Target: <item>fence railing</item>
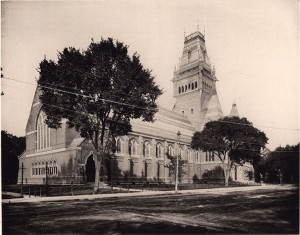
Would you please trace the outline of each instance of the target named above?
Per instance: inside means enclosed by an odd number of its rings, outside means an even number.
[[[29,197],[59,196],[82,195],[94,194],[93,185],[76,184],[71,184],[69,185],[23,185],[22,189],[20,185],[6,186],[3,187],[3,191],[13,192],[21,195],[25,195]],[[97,193],[113,193],[145,191],[171,191],[175,190],[175,185],[159,182],[144,182],[114,182],[112,186],[110,185],[103,188]],[[205,183],[180,183],[178,189],[181,190],[205,189],[212,188],[221,188],[225,187],[223,182],[207,182]],[[233,187],[250,186],[260,185],[260,183],[248,182],[229,182],[229,187]]]

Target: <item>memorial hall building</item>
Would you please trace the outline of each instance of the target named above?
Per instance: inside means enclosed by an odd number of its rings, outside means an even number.
[[[140,119],[131,120],[132,132],[125,136],[121,136],[116,139],[117,150],[115,154],[115,165],[117,165],[120,180],[124,177],[142,177],[149,181],[172,182],[173,177],[166,166],[168,160],[165,153],[175,156],[179,155],[188,162],[185,167],[186,173],[183,177],[182,182],[191,182],[194,175],[201,179],[203,174],[211,172],[217,166],[222,166],[218,157],[208,152],[196,151],[190,148],[191,139],[195,131],[201,131],[207,121],[220,119],[223,115],[217,94],[215,69],[211,64],[207,52],[204,35],[198,31],[184,38],[184,46],[179,65],[174,69],[173,84],[173,92],[175,100],[174,106],[169,108],[159,107],[159,111],[155,115],[153,123],[144,122]],[[39,99],[40,91],[37,87],[33,100],[29,117],[26,128],[26,150],[19,158],[20,165],[24,166],[23,180],[24,184],[44,184],[46,179],[46,164],[48,169],[47,180],[49,184],[89,183],[95,181],[95,156],[92,150],[91,142],[87,139],[83,138],[73,129],[68,128],[65,121],[60,129],[51,129],[44,123],[45,115],[41,110],[41,103]],[[236,181],[246,181],[245,169],[252,169],[252,165],[241,166],[235,166],[232,172],[231,178]],[[233,104],[230,115],[238,116],[237,105]],[[22,178],[20,170],[18,180],[19,184]],[[177,138],[177,132],[181,132],[181,139]]]

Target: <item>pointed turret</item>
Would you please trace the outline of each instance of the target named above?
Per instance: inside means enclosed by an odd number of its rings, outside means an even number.
[[[239,117],[239,113],[238,112],[236,103],[235,102],[232,104],[232,108],[231,111],[229,115],[230,117],[234,116]]]
[[[223,117],[223,113],[221,109],[221,107],[217,94],[214,94],[210,99],[207,106],[207,112],[206,110],[205,120],[217,120],[222,117]]]

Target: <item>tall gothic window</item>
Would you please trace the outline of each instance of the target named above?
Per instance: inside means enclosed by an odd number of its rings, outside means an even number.
[[[45,113],[42,111],[41,111],[38,118],[36,130],[37,130],[37,150],[40,150],[51,147],[50,146],[50,129],[44,121],[45,121],[46,117]]]
[[[179,157],[180,155],[182,159],[183,158],[182,153],[182,148],[181,147],[177,147],[177,154]]]
[[[150,157],[151,156],[150,153],[151,146],[149,142],[147,141],[145,141],[144,144],[144,156],[146,157]]]
[[[129,155],[135,155],[139,154],[137,152],[137,147],[138,149],[137,143],[135,139],[131,139],[129,143]]]
[[[168,153],[170,156],[174,156],[174,149],[172,145],[168,145]]]
[[[123,145],[122,147],[123,144],[121,138],[118,138],[116,141],[116,153],[122,153],[123,151]]]
[[[192,152],[189,148],[187,151],[188,159],[188,161],[190,162],[194,161],[192,159]]]
[[[159,142],[156,146],[156,157],[159,158],[163,158],[163,148],[161,144]]]

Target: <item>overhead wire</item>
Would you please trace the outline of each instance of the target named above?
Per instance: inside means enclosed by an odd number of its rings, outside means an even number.
[[[52,90],[57,91],[64,93],[80,96],[84,97],[85,98],[93,99],[95,98],[87,95],[86,95],[78,93],[68,91],[56,88],[54,88],[42,85],[31,83],[21,81],[16,79],[5,77],[2,78],[5,79],[14,81],[31,85],[35,85],[36,86],[41,87]],[[97,98],[97,100],[100,100],[104,102],[112,103],[126,106],[138,109],[149,110],[156,111],[158,110],[154,108],[150,108],[140,107],[135,105],[124,103],[117,101],[101,98]]]
[[[81,96],[86,98],[93,99],[93,97],[86,95],[78,93],[68,91],[56,88],[54,88],[42,85],[26,82],[11,78],[5,77],[1,77],[4,79],[11,80],[13,81],[36,86],[57,91],[64,93],[70,94],[78,96]],[[102,98],[98,98],[98,100],[100,100],[106,102],[127,106],[134,108],[146,110],[158,111],[158,109],[150,108],[139,107],[139,106],[129,104],[117,101]],[[266,126],[260,125],[256,125],[259,127],[273,129],[277,129],[295,131],[300,131],[300,129],[292,128],[278,127]],[[220,122],[237,125],[249,126],[253,126],[253,124],[248,124],[233,122],[218,120]],[[211,119],[205,118],[198,118],[200,119],[209,120]]]
[[[81,115],[91,115],[84,112],[77,111],[68,109],[54,105],[45,103],[42,104],[45,105],[46,105],[59,108],[73,112],[78,113]],[[270,153],[283,152],[291,153],[296,152],[300,152],[298,151],[270,151]],[[239,148],[239,150],[243,150],[248,151],[258,152],[260,150],[254,149],[247,149]],[[122,124],[124,124],[124,122],[116,121],[114,121]],[[204,151],[203,153],[205,153]]]

